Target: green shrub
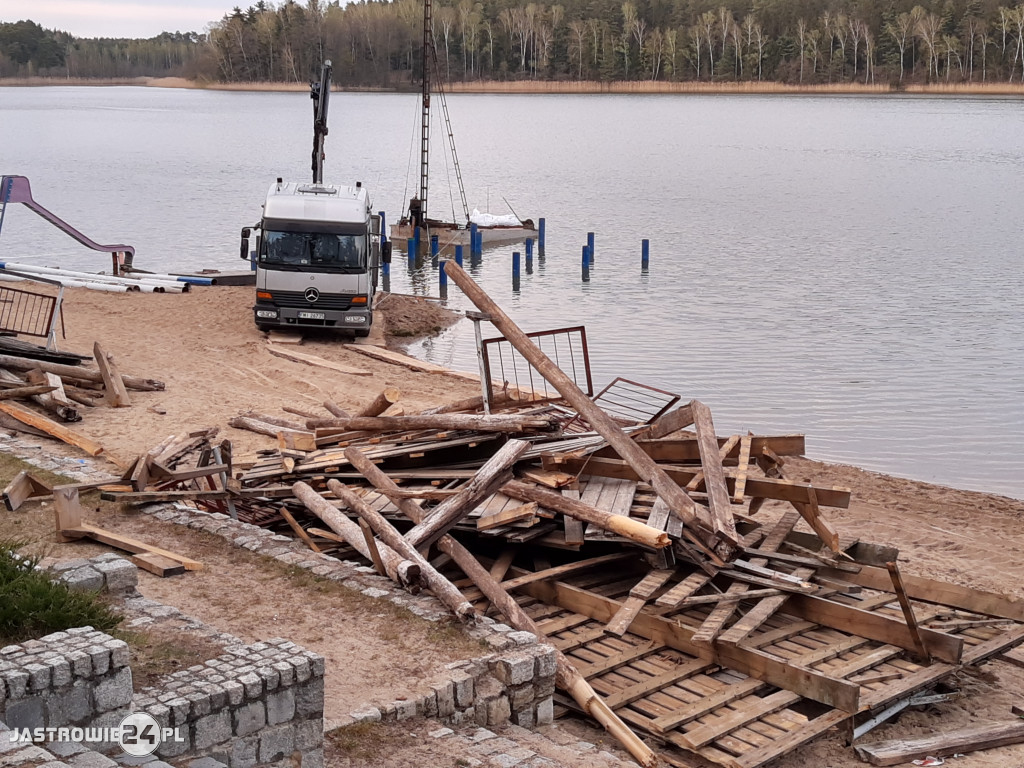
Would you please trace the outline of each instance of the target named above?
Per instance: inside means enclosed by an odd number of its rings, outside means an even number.
[[[17,552],[25,543],[11,540],[0,540],[0,644],[14,643],[79,626],[91,626],[99,630],[108,631],[120,624],[121,618],[102,602],[96,594],[70,590],[65,584],[54,580],[49,574],[35,569],[40,558],[24,556]]]

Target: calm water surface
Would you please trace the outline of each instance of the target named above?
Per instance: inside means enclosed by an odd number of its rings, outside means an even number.
[[[506,213],[503,195],[520,215],[548,219],[546,259],[512,291],[509,247],[488,251],[475,276],[526,331],[585,323],[598,387],[620,374],[711,405],[719,434],[805,432],[811,456],[930,481],[1024,498],[1024,254],[1019,233],[1024,197],[1024,109],[1018,100],[745,96],[458,96],[448,97],[471,207]],[[305,179],[309,174],[311,108],[308,94],[225,93],[134,88],[0,89],[0,173],[28,175],[37,199],[99,241],[135,244],[137,265],[150,270],[238,269],[238,231],[257,220],[265,189],[274,178]],[[362,180],[393,221],[415,184],[413,131],[419,116],[415,95],[337,94],[333,97],[325,176],[330,181]],[[109,258],[80,248],[21,207],[9,207],[0,240],[1,259],[100,271]],[[432,361],[475,370],[471,325],[467,321],[414,349]],[[400,254],[393,265],[392,290],[437,295],[436,269],[409,269]],[[451,215],[444,159],[438,151],[433,158],[432,213]],[[589,230],[596,233],[596,263],[589,284],[580,280],[580,249]],[[651,238],[651,270],[640,271],[640,240]],[[448,304],[469,307],[454,287]]]

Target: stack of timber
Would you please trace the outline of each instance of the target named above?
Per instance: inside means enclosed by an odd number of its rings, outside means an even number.
[[[105,498],[139,502],[183,500],[297,537],[312,549],[344,559],[361,558],[411,590],[429,589],[465,621],[485,612],[540,635],[560,650],[560,705],[595,716],[645,764],[644,736],[667,762],[683,765],[760,766],[839,725],[852,741],[906,707],[936,702],[935,687],[965,665],[977,665],[1024,642],[1024,602],[899,573],[895,548],[838,536],[822,510],[849,506],[850,492],[786,479],[786,457],[804,454],[803,435],[715,435],[709,409],[697,400],[623,433],[691,503],[685,517],[669,506],[651,474],[625,457],[598,431],[566,434],[558,429],[580,415],[563,403],[533,404],[506,399],[485,416],[478,401],[457,403],[436,413],[388,417],[291,411],[290,418],[250,413],[244,416],[276,430],[277,447],[233,461],[228,443],[214,443],[215,432],[178,437],[139,457],[121,489],[106,489]],[[397,397],[381,397],[373,409],[393,408]]]
[[[75,427],[66,424],[82,421],[82,412],[94,407],[127,407],[131,405],[129,390],[156,391],[165,389],[160,381],[121,374],[112,356],[103,350],[98,341],[94,346],[95,367],[85,365],[86,357],[71,353],[58,353],[15,339],[0,336],[0,423],[0,427],[40,436],[49,436],[76,447],[93,456],[98,456],[104,452],[104,446]]]

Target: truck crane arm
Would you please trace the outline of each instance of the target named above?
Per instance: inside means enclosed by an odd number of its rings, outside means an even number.
[[[324,141],[328,133],[328,110],[331,85],[332,62],[326,59],[323,64],[319,82],[311,83],[311,98],[314,103],[314,134],[312,160],[313,184],[321,184],[323,179]]]

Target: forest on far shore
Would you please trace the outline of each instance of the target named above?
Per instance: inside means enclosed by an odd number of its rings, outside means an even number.
[[[818,84],[1018,83],[1024,80],[1024,3],[1010,7],[993,0],[752,0],[569,0],[549,5],[513,0],[434,0],[432,30],[438,73],[445,81],[620,81]],[[0,22],[0,77],[100,78],[179,77],[210,83],[305,82],[316,79],[322,59],[332,59],[338,87],[407,88],[419,82],[423,29],[423,0],[380,0],[349,3],[287,0],[279,4],[262,0],[246,9],[236,7],[202,31],[165,33],[150,39],[77,38],[63,31],[46,29],[32,21]]]

